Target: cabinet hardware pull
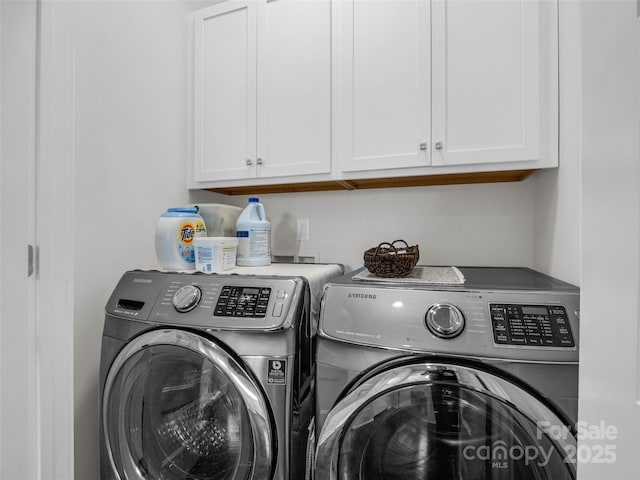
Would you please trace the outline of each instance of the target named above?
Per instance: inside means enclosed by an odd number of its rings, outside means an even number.
[[[427,144],[428,143],[424,142],[420,144],[420,147],[419,145],[421,151],[426,151],[427,149]]]
[[[27,248],[28,263],[27,270],[28,268],[27,277],[28,277],[32,276],[34,272],[34,246],[28,243]]]
[[[262,158],[258,157],[256,161],[256,164],[259,166],[263,165],[263,161]]]
[[[248,166],[252,166],[253,164],[252,160],[250,159],[246,159],[246,165]]]
[[[440,141],[435,143],[435,149],[438,150],[443,150],[443,142]]]

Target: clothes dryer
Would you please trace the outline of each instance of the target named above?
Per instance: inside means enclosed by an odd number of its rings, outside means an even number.
[[[579,288],[525,268],[460,267],[465,282],[458,285],[438,285],[389,280],[357,280],[362,271],[353,272],[327,285],[321,314],[317,350],[317,424],[316,479],[402,480],[423,479],[498,480],[575,480],[575,465],[578,380]]]
[[[298,480],[311,476],[305,465],[306,450],[314,407],[313,339],[323,283],[343,273],[339,265],[274,265],[268,267],[237,270],[235,275],[130,270],[123,275],[107,303],[101,356],[101,480]]]

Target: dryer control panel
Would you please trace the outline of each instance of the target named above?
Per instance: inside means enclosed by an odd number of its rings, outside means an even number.
[[[490,311],[494,341],[497,346],[520,346],[568,348],[576,347],[565,307],[560,305],[534,305],[512,304],[490,304]]]

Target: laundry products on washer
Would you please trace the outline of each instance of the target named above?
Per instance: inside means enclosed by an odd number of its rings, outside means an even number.
[[[240,215],[236,224],[236,228],[238,243],[236,262],[238,266],[266,266],[271,264],[271,224],[267,219],[264,206],[260,203],[258,198],[253,197],[249,199],[249,203]]]
[[[237,240],[235,237],[198,237],[194,239],[195,261],[196,269],[205,273],[214,273],[234,268],[236,264]]]
[[[206,236],[206,226],[196,207],[181,207],[179,208],[170,208],[158,219],[155,237],[155,249],[158,261],[162,268],[170,270],[195,270],[194,238]]]

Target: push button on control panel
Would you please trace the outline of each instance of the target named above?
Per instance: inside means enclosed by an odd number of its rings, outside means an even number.
[[[498,345],[541,347],[575,347],[567,313],[563,306],[530,305],[496,304],[490,304],[490,311],[493,329],[494,343]]]

